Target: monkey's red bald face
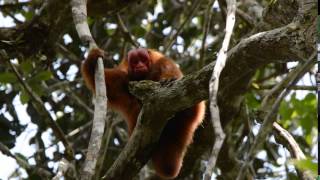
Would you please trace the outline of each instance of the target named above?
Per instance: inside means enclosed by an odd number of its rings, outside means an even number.
[[[128,68],[129,76],[134,80],[140,80],[145,79],[148,74],[150,70],[151,63],[151,59],[147,49],[141,48],[137,48],[139,49],[134,49],[128,52]]]

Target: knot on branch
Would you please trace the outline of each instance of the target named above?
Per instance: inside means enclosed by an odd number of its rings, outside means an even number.
[[[155,82],[150,80],[144,80],[142,81],[135,81],[129,82],[129,91],[140,100],[144,102],[145,101],[148,99],[150,100],[154,95],[157,90],[157,89],[161,88],[161,84],[159,82]]]

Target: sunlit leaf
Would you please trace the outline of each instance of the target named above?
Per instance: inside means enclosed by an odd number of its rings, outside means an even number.
[[[298,160],[293,160],[291,161],[298,169],[303,170],[309,171],[312,175],[312,176],[316,177],[317,173],[318,165],[317,163],[312,161],[310,158],[306,158],[308,159]]]

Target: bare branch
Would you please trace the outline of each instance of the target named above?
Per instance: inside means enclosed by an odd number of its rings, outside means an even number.
[[[216,64],[213,71],[209,84],[209,94],[210,106],[211,120],[213,125],[214,131],[215,140],[208,163],[207,167],[205,171],[204,178],[206,180],[210,180],[216,163],[217,158],[225,138],[225,134],[223,131],[220,120],[220,114],[217,100],[219,84],[220,75],[222,71],[225,66],[227,58],[227,53],[229,44],[233,30],[235,22],[236,0],[227,0],[227,11],[226,28],[226,33],[220,50],[218,55]]]
[[[52,173],[42,168],[40,168],[29,165],[29,163],[24,159],[19,156],[15,155],[11,153],[9,148],[2,143],[0,141],[0,150],[3,154],[13,158],[14,159],[15,159],[18,164],[23,168],[29,171],[31,171],[40,176],[40,177],[49,178],[52,176]]]
[[[124,24],[124,23],[119,13],[116,14],[117,18],[118,24],[119,25],[122,32],[123,32],[126,39],[128,41],[135,47],[138,48],[136,47],[140,47],[140,46],[135,40],[134,36],[132,35]]]
[[[78,35],[84,45],[89,45],[90,49],[94,47],[97,47],[97,45],[92,36],[87,22],[87,0],[71,0],[70,2],[72,10],[73,21],[75,25]]]
[[[96,90],[94,116],[92,130],[90,138],[88,150],[87,152],[83,170],[82,179],[99,179],[99,177],[95,177],[98,175],[95,170],[96,168],[96,164],[99,157],[99,152],[102,148],[101,144],[105,126],[106,118],[107,101],[106,92],[105,78],[104,73],[104,68],[102,60],[98,62],[98,66],[96,69],[95,76]]]
[[[211,26],[212,13],[211,9],[212,11],[213,2],[214,4],[215,0],[210,0],[208,6],[204,15],[203,35],[202,43],[200,53],[200,57],[199,61],[198,68],[199,69],[204,66],[205,54],[206,42],[207,36]]]
[[[300,148],[299,145],[288,131],[281,127],[278,123],[274,122],[273,124],[273,128],[274,132],[277,142],[281,142],[289,151],[290,153],[293,158],[299,160],[306,159],[306,157]],[[296,168],[299,177],[303,180],[310,180],[314,179],[307,171],[298,169]]]
[[[95,86],[96,84],[95,93],[95,103],[94,116],[91,135],[90,138],[89,145],[85,160],[81,174],[81,179],[88,180],[94,179],[98,179],[99,174],[96,174],[96,171],[95,171],[99,153],[102,147],[102,139],[104,131],[106,119],[107,111],[107,102],[105,78],[104,67],[103,63],[102,58],[98,58],[97,66],[95,72]],[[97,47],[97,46],[91,34],[87,21],[87,6],[86,8],[87,0],[71,0],[72,12],[74,22],[79,36],[83,43],[89,43],[90,49]]]
[[[237,15],[251,27],[254,27],[255,20],[248,14],[240,9],[237,9],[236,12]]]
[[[179,27],[176,31],[176,33],[171,37],[170,38],[166,44],[165,45],[164,51],[163,52],[165,53],[171,48],[173,44],[176,40],[176,39],[180,34],[182,30],[186,24],[186,23],[190,21],[194,15],[195,11],[196,13],[198,9],[203,0],[198,0],[194,1],[189,13],[186,18]]]
[[[293,90],[299,90],[312,91],[316,91],[317,89],[317,87],[315,86],[299,85],[294,85],[296,86],[291,86],[290,89]],[[275,84],[271,84],[269,85],[259,85],[259,87],[254,89],[261,90],[271,89],[276,86]]]

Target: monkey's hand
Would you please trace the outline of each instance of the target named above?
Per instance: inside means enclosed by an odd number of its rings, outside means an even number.
[[[101,57],[103,58],[104,56],[104,51],[100,49],[96,48],[92,49],[91,49],[88,56],[83,62],[81,66],[81,69],[82,75],[89,89],[90,89],[94,92],[95,87],[94,80],[95,67],[97,63],[98,58]]]
[[[97,61],[99,57],[104,58],[104,51],[98,48],[93,48],[95,49],[91,49],[88,56],[84,61],[82,65],[82,71],[86,72],[85,73],[85,74],[89,74],[89,76],[93,76],[94,78],[94,73],[95,67],[97,63]]]
[[[99,57],[104,58],[105,56],[104,51],[101,49],[98,48],[94,48],[90,50],[87,60],[94,60],[96,61]]]

